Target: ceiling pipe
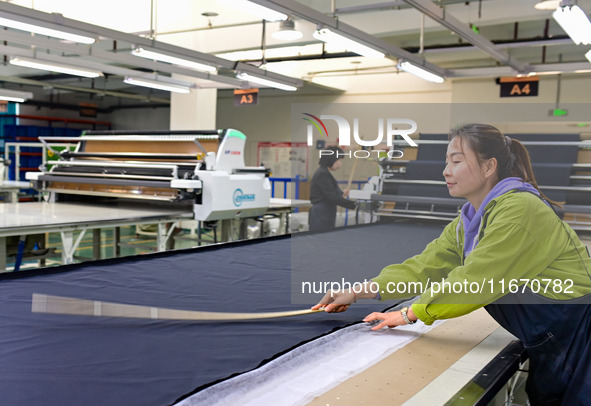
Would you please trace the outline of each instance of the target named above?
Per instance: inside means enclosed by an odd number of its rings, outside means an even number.
[[[510,55],[502,51],[495,49],[494,44],[483,36],[472,31],[468,26],[457,19],[435,4],[428,0],[404,0],[404,1],[440,24],[449,29],[461,38],[469,42],[483,51],[496,60],[511,67],[519,73],[527,73],[531,71],[530,66],[517,60]]]
[[[325,28],[384,53],[387,57],[410,62],[420,67],[440,76],[446,76],[446,70],[416,55],[411,53],[360,30],[337,19],[322,13],[293,0],[249,0],[252,2],[292,16],[297,17]]]
[[[541,40],[539,38],[523,39],[516,42],[512,41],[505,42],[503,41],[494,41],[494,45],[500,48],[506,49],[510,49],[530,47],[540,47],[544,48],[549,46],[569,44],[573,41],[569,37],[565,36],[563,37],[555,37],[551,39]],[[291,56],[266,58],[266,62],[270,63],[274,62],[297,61],[346,58],[358,56],[352,52],[340,52],[338,53],[325,53],[306,55],[299,55]],[[455,53],[460,52],[474,52],[479,48],[467,43],[461,44],[423,46],[422,54],[442,54],[451,52]],[[420,47],[405,47],[404,50],[412,53],[416,52],[421,53]],[[244,60],[241,62],[260,62],[260,59],[253,59],[251,60]]]
[[[365,12],[372,12],[388,10],[399,10],[413,8],[401,0],[356,6],[336,8],[335,13],[339,15],[350,14],[357,14]],[[444,6],[456,4],[464,4],[469,3],[469,1],[463,0],[439,0],[438,4]]]
[[[225,86],[237,88],[241,87],[242,82],[234,78],[217,75],[207,72],[200,72],[190,69],[170,64],[139,58],[130,54],[129,52],[113,52],[97,49],[79,46],[79,45],[53,41],[43,38],[35,37],[22,33],[3,31],[2,36],[9,41],[14,43],[28,45],[40,49],[51,49],[64,52],[82,57],[96,58],[105,61],[115,62],[124,65],[134,66],[152,71],[178,74],[211,81]],[[138,73],[127,68],[128,74]],[[21,48],[17,52],[22,53],[28,50]],[[112,69],[122,69],[115,66],[111,66]],[[111,72],[110,68],[106,72]]]
[[[205,64],[230,70],[235,70],[235,62],[212,55],[143,37],[83,22],[61,17],[58,25],[65,27],[92,33],[100,37],[127,42],[136,46],[145,46],[153,48],[164,53],[169,53],[182,58],[193,59]],[[55,16],[51,14],[42,12],[28,8],[14,5],[6,2],[0,2],[0,11],[19,16],[23,16],[37,21],[41,24],[55,23]],[[297,87],[303,86],[303,81],[275,73],[268,73],[263,69],[251,65],[239,67],[241,71],[261,76],[273,76],[269,79],[291,84]],[[199,72],[189,70],[187,76],[191,76],[225,84],[232,79],[235,84],[237,79],[209,73],[204,75]],[[80,55],[90,54],[95,55],[100,51],[88,46]],[[240,87],[248,84],[244,82],[238,82]],[[140,66],[136,62],[131,66]],[[54,45],[59,41],[52,41]]]

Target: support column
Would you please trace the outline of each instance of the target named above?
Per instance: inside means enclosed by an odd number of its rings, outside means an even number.
[[[171,92],[170,121],[170,130],[216,130],[217,89],[193,89],[189,94],[175,93]],[[172,75],[173,78],[189,82],[193,82],[192,78],[181,75]]]
[[[217,89],[192,89],[189,94],[175,93],[171,92],[170,119],[170,130],[216,130],[217,94]],[[172,76],[177,79],[189,82],[193,82],[193,78],[173,74]],[[185,220],[185,227],[192,228],[198,226],[194,220]]]

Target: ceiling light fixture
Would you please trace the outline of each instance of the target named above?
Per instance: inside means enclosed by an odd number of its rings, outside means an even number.
[[[251,14],[268,21],[278,21],[287,20],[288,16],[285,14],[257,4],[251,2],[247,0],[219,0],[217,1],[223,3],[232,8]]]
[[[321,28],[314,32],[313,36],[317,39],[335,46],[339,46],[357,54],[367,57],[381,58],[385,57],[385,54],[370,47],[348,38],[334,32],[327,28]]]
[[[83,35],[75,34],[75,33],[58,30],[41,26],[18,21],[0,16],[0,25],[3,26],[15,29],[61,39],[86,44],[93,44],[96,40],[95,38]]]
[[[186,94],[190,93],[190,87],[186,86],[163,82],[163,81],[142,78],[136,77],[126,76],[124,79],[124,83],[139,86],[157,89],[167,91]]]
[[[57,72],[90,78],[95,78],[104,75],[101,71],[84,68],[77,66],[52,62],[19,56],[10,58],[9,63],[14,65],[55,72]]]
[[[560,6],[561,0],[544,0],[539,2],[534,5],[534,8],[538,10],[555,10]]]
[[[256,76],[246,73],[239,73],[235,76],[239,79],[258,84],[275,88],[282,90],[291,91],[296,91],[297,87],[279,82],[272,80]]]
[[[0,101],[7,101],[21,103],[33,97],[33,93],[29,92],[25,92],[6,89],[0,89]]]
[[[531,77],[531,76],[550,75],[558,75],[563,73],[565,72],[561,71],[555,70],[557,71],[544,71],[534,72],[530,72],[525,76]]]
[[[591,44],[591,22],[584,11],[579,7],[575,5],[571,6],[558,7],[553,13],[553,17],[562,28],[577,45],[582,44],[587,45]]]
[[[280,22],[278,31],[272,33],[272,37],[279,40],[290,41],[299,39],[303,37],[303,33],[295,29],[295,24],[293,20],[289,19]]]
[[[415,65],[414,65],[407,61],[402,61],[404,62],[399,63],[398,67],[402,70],[406,72],[428,81],[436,83],[444,83],[444,78]]]
[[[136,56],[168,63],[181,66],[200,71],[209,72],[216,72],[216,68],[212,66],[176,57],[145,49],[146,48],[138,47],[131,51],[132,54]]]

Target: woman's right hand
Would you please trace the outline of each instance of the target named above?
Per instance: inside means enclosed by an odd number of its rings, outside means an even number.
[[[347,310],[351,304],[356,302],[356,293],[351,290],[347,291],[335,291],[331,290],[325,294],[319,303],[312,307],[312,310],[318,310],[324,308],[325,312],[342,312]]]

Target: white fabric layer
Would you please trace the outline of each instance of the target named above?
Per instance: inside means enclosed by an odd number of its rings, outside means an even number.
[[[439,321],[428,327],[421,322],[411,326],[404,326],[372,332],[370,325],[363,323],[344,328],[300,346],[257,369],[207,388],[178,403],[179,406],[216,405],[225,405],[258,406],[266,404],[277,406],[290,406],[306,404],[321,394],[378,362],[442,322]]]

